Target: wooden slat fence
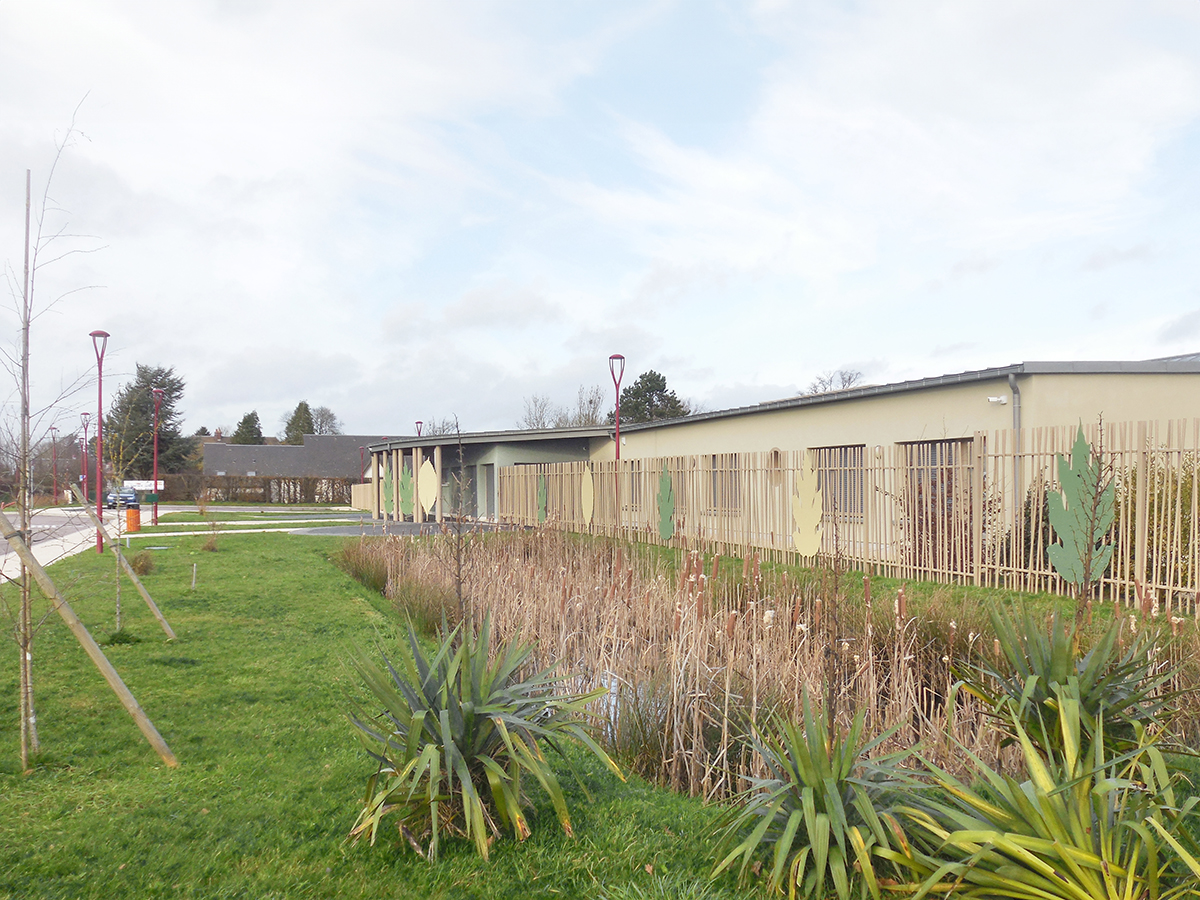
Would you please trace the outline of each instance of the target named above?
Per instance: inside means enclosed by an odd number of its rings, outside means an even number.
[[[978,433],[970,438],[868,447],[863,445],[810,448],[824,497],[822,556],[840,556],[854,567],[885,576],[1065,593],[1067,588],[1049,564],[1045,547],[1054,540],[1048,520],[1046,495],[1058,489],[1057,454],[1069,456],[1078,426]],[[555,528],[660,543],[656,500],[664,467],[670,476],[675,506],[673,546],[739,555],[756,551],[765,557],[800,562],[792,543],[792,498],[802,451],[770,451],[517,466],[500,469],[499,521],[516,525],[539,525],[538,484],[546,485],[545,524]],[[1200,587],[1200,419],[1110,424],[1084,426],[1084,432],[1117,484],[1117,515],[1109,537],[1117,546],[1100,588],[1103,599],[1132,604],[1142,595],[1170,614],[1200,614],[1197,592]],[[589,519],[584,481],[591,480],[592,509]]]

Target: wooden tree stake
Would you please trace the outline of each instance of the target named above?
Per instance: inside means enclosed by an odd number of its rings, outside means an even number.
[[[150,744],[170,768],[178,767],[178,760],[86,628],[54,584],[25,542],[21,533],[6,514],[0,511],[0,525],[3,529],[3,536],[22,560],[33,576],[39,587],[101,673]]]
[[[136,574],[128,560],[120,551],[119,542],[110,542],[109,546],[116,555],[121,566],[135,586],[167,636],[169,640],[176,640],[177,636]],[[94,511],[83,499],[78,487],[73,485],[76,496],[80,498],[85,511],[98,528],[102,527]]]

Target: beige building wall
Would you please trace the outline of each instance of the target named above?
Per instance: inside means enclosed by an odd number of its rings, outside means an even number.
[[[1124,373],[1120,374],[1066,374],[1019,376],[1018,382],[1022,395],[1024,427],[1067,425],[1095,422],[1101,413],[1109,422],[1142,421],[1166,421],[1172,419],[1200,417],[1200,374],[1184,373]]]
[[[1013,396],[1006,376],[993,379],[809,404],[785,409],[760,411],[622,432],[622,458],[799,449],[856,444],[874,445],[971,437],[974,432],[1013,428]],[[1021,425],[1023,429],[1094,422],[1101,413],[1110,422],[1137,421],[1200,417],[1200,374],[1045,374],[1017,375],[1017,385],[1021,395]],[[613,459],[613,441],[595,441],[592,447],[592,459]]]

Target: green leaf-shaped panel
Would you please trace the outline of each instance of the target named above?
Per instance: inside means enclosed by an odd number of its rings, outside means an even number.
[[[1091,448],[1080,426],[1069,461],[1060,453],[1057,457],[1060,492],[1049,494],[1047,501],[1050,523],[1058,541],[1047,548],[1047,554],[1056,571],[1070,584],[1099,581],[1111,559],[1114,545],[1102,543],[1115,518],[1115,486],[1112,482],[1102,483],[1101,461],[1092,459]]]
[[[660,477],[656,499],[659,522],[658,527],[660,537],[665,541],[669,541],[674,534],[675,526],[674,520],[675,504],[672,481],[665,462]]]

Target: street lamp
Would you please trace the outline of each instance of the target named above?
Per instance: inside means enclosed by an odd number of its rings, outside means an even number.
[[[103,359],[109,334],[102,330],[97,330],[90,333],[96,355],[98,368],[97,446],[96,463],[96,499],[97,517],[102,524],[103,518],[103,506],[102,497],[104,484],[102,471],[103,459],[103,406],[102,373]],[[98,553],[103,553],[103,532],[98,524],[96,535]]]
[[[153,482],[154,498],[152,518],[152,524],[157,526],[158,504],[158,448],[160,407],[164,391],[160,388],[153,388],[152,393],[154,397],[154,420],[153,443]]]
[[[417,436],[420,437],[422,432],[423,420],[416,420],[415,424]]]
[[[59,502],[59,498],[57,486],[57,450],[56,439],[58,430],[57,426],[51,425],[49,429],[52,439],[53,490],[54,492],[54,505],[57,506]]]
[[[83,435],[81,443],[81,482],[83,494],[83,506],[86,508],[88,501],[88,477],[87,473],[88,451],[88,446],[87,433],[90,422],[90,413],[82,412],[81,417]]]
[[[609,366],[616,393],[615,418],[615,435],[616,459],[620,460],[620,384],[625,367],[625,357],[620,354],[614,354],[609,357]]]

